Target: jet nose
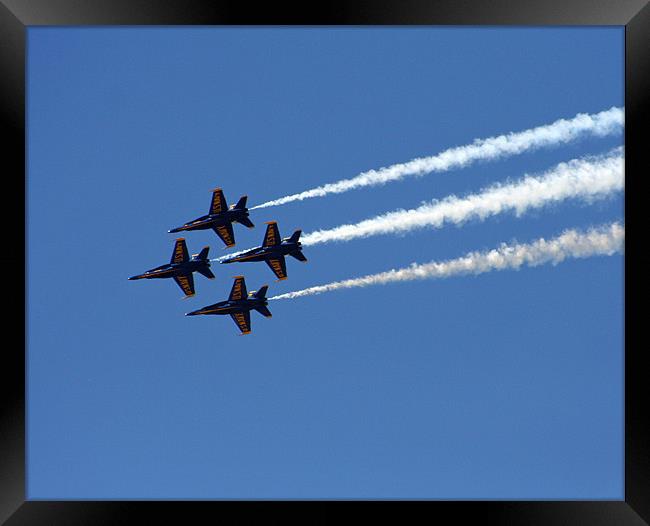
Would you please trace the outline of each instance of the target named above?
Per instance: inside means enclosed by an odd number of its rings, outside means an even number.
[[[186,313],[185,316],[193,316],[197,314],[197,311],[191,311],[193,312]]]

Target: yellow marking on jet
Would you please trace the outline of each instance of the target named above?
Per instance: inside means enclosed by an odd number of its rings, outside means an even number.
[[[216,227],[219,233],[224,239],[224,240],[228,246],[233,246],[234,244],[229,232],[226,227],[220,225]]]
[[[269,260],[268,260],[272,267],[275,272],[280,274],[284,274],[282,267],[279,260],[271,259]]]

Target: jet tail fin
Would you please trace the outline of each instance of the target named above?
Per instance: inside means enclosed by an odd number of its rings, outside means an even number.
[[[253,228],[255,226],[254,225],[247,217],[243,217],[237,220],[237,222],[249,228]]]
[[[299,229],[293,233],[289,239],[290,242],[298,242],[299,239],[302,231]]]
[[[204,247],[196,257],[198,258],[196,259],[204,260],[208,259],[209,246],[205,246],[207,247]]]
[[[265,306],[259,306],[254,308],[261,314],[266,317],[272,317],[272,314],[269,309]]]
[[[246,208],[247,196],[245,195],[246,196],[242,196],[236,204],[234,208],[237,209],[242,209]]]
[[[289,255],[302,262],[307,262],[307,258],[304,256],[303,252],[299,249],[293,251],[289,253]]]
[[[260,287],[260,289],[255,292],[254,296],[257,298],[265,298],[268,289],[268,285],[263,285],[265,286]]]
[[[215,279],[215,276],[210,269],[206,268],[200,268],[202,269],[197,269],[197,273],[198,272],[203,275],[209,279]]]

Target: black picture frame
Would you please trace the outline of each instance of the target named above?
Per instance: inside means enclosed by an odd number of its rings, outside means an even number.
[[[84,0],[0,0],[0,104],[4,133],[5,188],[4,210],[11,201],[17,203],[18,210],[4,216],[13,249],[5,252],[4,263],[10,266],[9,281],[19,289],[18,271],[26,262],[20,259],[19,246],[25,253],[27,229],[15,228],[21,210],[27,226],[27,205],[25,191],[25,83],[26,27],[38,25],[297,25],[316,26],[345,24],[360,25],[559,25],[563,26],[608,25],[625,26],[625,63],[626,235],[637,239],[642,224],[633,201],[642,195],[642,142],[649,128],[647,119],[650,63],[650,6],[646,0],[465,0],[339,1],[320,4],[248,5],[243,2],[184,0]],[[455,523],[467,520],[501,524],[534,526],[539,524],[640,525],[650,523],[650,455],[649,412],[644,400],[650,399],[641,326],[644,314],[629,306],[642,299],[644,274],[633,270],[649,260],[633,243],[626,243],[625,272],[625,499],[618,501],[429,501],[417,505],[429,517],[451,512]],[[25,451],[25,355],[28,320],[13,300],[8,306],[15,317],[23,319],[23,345],[6,337],[2,362],[0,437],[0,520],[8,525],[31,524],[121,524],[129,521],[134,512],[145,513],[149,522],[160,519],[188,523],[187,514],[196,511],[215,513],[213,505],[237,514],[239,522],[253,519],[249,513],[263,513],[267,522],[277,505],[267,502],[73,501],[26,501]],[[23,298],[28,277],[23,269]],[[328,516],[308,514],[322,522]],[[296,506],[304,513],[304,503]]]

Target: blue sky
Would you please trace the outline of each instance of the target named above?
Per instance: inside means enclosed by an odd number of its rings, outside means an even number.
[[[287,261],[289,279],[278,283],[264,263],[213,265],[216,281],[195,275],[197,295],[187,300],[171,280],[127,281],[127,277],[168,261],[176,237],[166,231],[207,212],[212,188],[222,186],[229,203],[246,193],[251,205],[495,135],[623,105],[624,28],[28,28],[28,312],[28,498],[288,498],[623,499],[623,256],[599,257],[513,271],[355,289],[271,303],[272,319],[252,313],[253,334],[242,337],[229,317],[184,317],[184,313],[227,298],[234,275],[244,274],[250,291],[268,283],[270,295],[421,262],[452,258],[514,240],[523,242],[624,218],[622,194],[587,205],[573,200],[515,217],[512,213],[458,226],[304,248],[309,262]],[[451,194],[462,195],[584,155],[601,153],[623,143],[618,135],[591,139],[463,169],[252,212],[253,231],[234,225],[238,250],[261,243],[265,221],[277,220],[282,235],[331,227]],[[209,244],[211,258],[228,253],[212,231],[186,233],[190,253]]]

